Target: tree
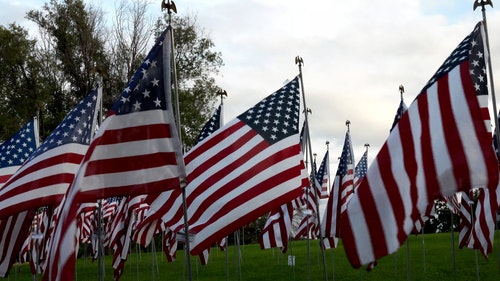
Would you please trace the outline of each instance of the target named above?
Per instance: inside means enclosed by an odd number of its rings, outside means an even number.
[[[7,28],[0,25],[0,97],[1,101],[0,106],[0,140],[4,140],[10,137],[31,118],[37,115],[38,111],[43,109],[49,97],[49,93],[52,85],[45,80],[44,75],[44,69],[37,56],[36,41],[28,38],[28,32],[18,25],[12,24]]]

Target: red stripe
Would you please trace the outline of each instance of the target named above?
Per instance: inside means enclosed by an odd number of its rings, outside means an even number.
[[[177,164],[175,152],[158,152],[144,155],[140,155],[124,157],[117,157],[109,159],[104,159],[89,161],[85,171],[85,176],[92,176],[104,174],[134,171]]]
[[[170,189],[180,188],[180,181],[178,177],[174,178],[168,178],[161,180],[153,182],[140,183],[121,186],[114,187],[108,186],[98,188],[79,192],[77,199],[74,201],[81,202],[88,202],[94,200],[97,198],[102,198],[118,196],[122,196],[123,194],[127,194],[132,196],[137,195],[149,193],[156,193]]]
[[[4,183],[14,174],[9,174],[7,175],[0,175],[0,183]]]
[[[402,212],[396,212],[396,222],[398,226],[398,235],[397,235],[399,243],[402,244],[406,239],[409,233],[406,232],[404,228],[404,220],[409,216],[411,217],[412,223],[420,218],[420,213],[417,207],[418,196],[417,175],[418,167],[415,152],[416,152],[412,129],[409,118],[409,114],[404,114],[400,120],[401,124],[399,127],[399,140],[402,146],[404,166],[410,182],[410,184],[408,192],[410,196],[410,202],[406,202],[401,196],[394,198],[398,202],[392,207],[399,207]],[[394,190],[388,190],[389,194],[393,193],[400,195],[401,191],[406,192],[399,186],[394,186]],[[411,209],[410,214],[404,213],[405,208],[403,207],[411,203]]]

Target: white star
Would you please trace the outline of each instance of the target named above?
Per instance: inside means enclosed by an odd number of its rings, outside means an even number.
[[[160,80],[156,79],[156,77],[150,82],[154,85],[152,86],[159,86],[159,81]]]
[[[155,101],[154,102],[156,106],[157,107],[161,107],[161,102],[158,97],[157,97]]]

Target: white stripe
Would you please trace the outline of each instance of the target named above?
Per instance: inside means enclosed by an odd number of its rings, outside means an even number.
[[[139,156],[152,154],[158,152],[175,152],[175,149],[171,142],[167,141],[163,138],[158,138],[156,139],[148,139],[136,141],[132,141],[123,143],[119,143],[109,144],[103,145],[103,144],[96,146],[89,161],[111,159],[122,157]]]
[[[443,130],[440,105],[438,99],[437,84],[436,82],[433,86],[427,89],[428,104],[429,120],[430,124],[428,124],[430,128],[431,145],[434,163],[435,163],[437,179],[439,183],[439,187],[442,195],[446,196],[454,194],[457,188],[457,186],[454,173],[453,173],[451,160],[449,156],[448,146],[446,144],[446,139]]]
[[[359,201],[358,193],[355,193],[353,197],[350,202],[348,212],[346,217],[349,221],[351,227],[351,231],[353,236],[355,245],[355,249],[359,258],[361,264],[365,264],[374,260],[374,255],[371,238],[369,232],[368,225],[362,208]],[[368,172],[373,174],[376,169],[378,173],[378,167],[375,163],[377,162],[374,160]],[[369,181],[370,178],[368,177],[364,180]],[[368,181],[368,186],[370,184]]]
[[[103,121],[100,128],[94,138],[100,137],[107,130],[119,130],[125,128],[148,125],[161,124],[169,124],[173,120],[166,120],[165,114],[158,114],[158,110],[147,110],[145,111],[133,112],[128,114],[120,115],[115,114],[110,116]]]

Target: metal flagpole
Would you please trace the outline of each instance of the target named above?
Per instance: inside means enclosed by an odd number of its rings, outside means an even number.
[[[454,229],[454,219],[453,212],[450,208],[451,224],[451,229],[450,234],[451,232],[451,258],[453,265],[453,273],[454,279],[452,280],[456,280],[456,263],[455,254]]]
[[[305,96],[305,92],[304,87],[302,70],[303,60],[300,56],[296,56],[295,61],[299,68],[299,77],[301,86],[301,90],[304,108],[308,109],[307,108]],[[323,237],[321,227],[319,227],[319,239],[322,256],[324,275],[325,281],[328,281],[326,262],[325,251],[323,245],[322,247]],[[307,135],[309,156],[312,163],[312,149],[309,128],[308,117],[305,113],[305,119],[307,131]],[[319,201],[317,192],[315,192],[316,206],[317,212],[318,226],[320,226],[319,223],[320,216],[319,209]],[[313,167],[312,170],[312,178],[315,179],[315,172]],[[313,181],[313,185],[315,184]]]
[[[220,100],[221,109],[219,119],[219,127],[222,127],[223,125],[223,101],[224,97],[227,97],[227,93],[226,91],[221,89],[222,90],[217,91],[216,95],[220,96],[221,102]],[[229,267],[228,260],[229,262],[228,255],[228,236],[226,236],[225,239],[226,239],[225,244],[226,250],[225,248],[226,264],[225,263],[226,270],[226,281],[230,280],[229,279]]]
[[[499,125],[498,118],[497,114],[499,113],[496,106],[496,99],[494,83],[492,67],[491,59],[491,55],[489,43],[489,37],[488,32],[486,15],[485,6],[490,5],[493,9],[493,5],[491,0],[475,0],[473,6],[473,12],[477,7],[481,6],[482,15],[485,34],[486,48],[487,53],[488,75],[490,78],[490,86],[491,84],[490,90],[492,99],[494,115],[495,132],[495,136],[497,143],[497,147],[500,146],[500,130]],[[498,256],[498,267],[500,272],[500,250]],[[497,227],[497,222],[495,218],[495,230]],[[500,148],[497,149],[500,151]]]
[[[409,248],[409,237],[407,237],[406,244],[406,262],[407,280],[410,281],[410,269]],[[400,97],[401,103],[403,102],[404,86],[400,84],[399,89],[400,93]]]
[[[182,134],[180,118],[179,98],[179,94],[178,89],[179,89],[177,77],[175,55],[175,47],[173,29],[172,27],[170,34],[171,38],[171,66],[173,79],[175,108],[176,122],[178,132],[178,136],[181,147],[183,147],[182,142]],[[182,193],[183,209],[185,240],[185,248],[188,273],[188,280],[191,281],[192,279],[191,261],[190,254],[190,243],[189,232],[188,219],[186,199],[186,190],[185,190],[187,183],[185,179],[181,179],[181,187]],[[174,2],[169,0],[166,2],[163,0],[161,6],[162,10],[166,9],[168,14],[168,23],[171,27],[172,19],[172,11],[177,13],[176,7]]]

